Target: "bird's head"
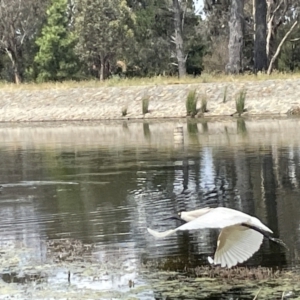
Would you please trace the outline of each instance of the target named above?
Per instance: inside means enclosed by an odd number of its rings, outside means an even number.
[[[184,224],[185,223],[187,222],[185,221],[181,218],[181,212],[178,212],[177,214],[167,218],[163,219],[164,220],[171,220],[169,219],[177,220]]]

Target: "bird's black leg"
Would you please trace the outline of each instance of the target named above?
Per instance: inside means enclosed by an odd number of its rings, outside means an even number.
[[[250,229],[252,229],[260,233],[266,238],[270,240],[279,244],[284,247],[288,250],[289,250],[286,244],[281,240],[277,238],[272,237],[269,235],[264,231],[259,228],[256,227],[245,223],[242,223],[241,225]]]

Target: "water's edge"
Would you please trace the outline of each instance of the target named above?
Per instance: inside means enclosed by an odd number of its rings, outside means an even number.
[[[289,114],[293,108],[295,112],[300,105],[300,79],[290,79],[288,80],[277,80],[234,82],[165,85],[118,87],[107,87],[58,89],[36,90],[0,90],[0,122],[21,121],[60,121],[75,120],[80,121],[84,120],[133,119],[144,119],[181,118],[186,117],[186,98],[189,91],[196,89],[198,93],[198,107],[200,107],[202,99],[206,97],[208,111],[203,116],[229,116],[236,113],[235,100],[240,91],[245,90],[246,94],[245,115],[282,115]],[[149,97],[149,113],[142,115],[142,101],[143,97]],[[126,115],[122,117],[122,111],[126,111]]]

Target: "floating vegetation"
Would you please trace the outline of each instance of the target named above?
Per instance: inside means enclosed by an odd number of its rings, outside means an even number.
[[[149,101],[150,97],[148,96],[144,96],[142,99],[142,111],[143,115],[144,115],[149,112]]]
[[[187,271],[190,275],[194,275],[197,277],[203,277],[216,278],[236,280],[245,280],[249,279],[254,280],[258,280],[273,279],[280,278],[283,272],[279,270],[274,270],[270,268],[262,267],[251,268],[243,267],[236,267],[231,269],[218,267],[204,266],[199,267],[187,269]]]
[[[71,260],[60,260],[55,262],[51,259],[36,260],[35,249],[23,247],[21,249],[9,248],[1,248],[0,265],[0,299],[71,299],[75,300],[96,299],[143,299],[143,295],[148,293],[153,290],[134,272],[135,268],[128,265],[128,255],[114,250],[110,251],[99,259],[99,255],[90,256],[89,259],[85,259],[91,251],[95,254],[99,251],[103,254],[103,248],[97,248],[91,245],[87,245],[76,239],[61,239],[59,240],[46,241],[44,245],[49,245],[48,252],[57,256],[57,253],[68,253],[73,255],[77,259]],[[83,256],[84,262],[80,259],[79,255]],[[112,288],[106,288],[111,284]]]
[[[153,298],[161,300],[166,299],[244,299],[249,300],[286,299],[290,298],[299,299],[300,295],[300,274],[296,272],[260,267],[253,268],[237,267],[230,269],[208,266],[192,267],[193,263],[187,258],[178,259],[174,258],[149,261],[141,266],[139,259],[133,259],[131,251],[127,253],[119,249],[110,251],[99,259],[107,251],[103,251],[103,245],[99,246],[87,245],[76,239],[61,239],[44,242],[48,249],[48,253],[59,258],[57,262],[31,260],[24,262],[24,258],[30,257],[30,252],[36,250],[23,247],[20,249],[0,249],[1,254],[0,259],[0,292],[1,299],[72,299],[76,300],[93,299],[144,299]],[[64,259],[58,254],[67,253],[76,258],[71,260]],[[112,284],[112,288],[107,288],[108,284]],[[84,262],[80,259],[80,255],[84,258]]]
[[[241,115],[245,110],[246,91],[247,90],[241,90],[236,97],[236,112],[237,112],[240,117]]]
[[[42,273],[43,272],[37,272],[28,270],[27,272],[23,272],[22,274],[15,272],[0,273],[0,277],[4,282],[9,283],[25,284],[27,283],[34,282],[38,284],[43,282],[47,280],[47,275]]]
[[[51,240],[47,241],[47,251],[48,255],[52,258],[54,262],[71,261],[84,261],[84,259],[89,258],[93,249],[93,245],[85,244],[83,244],[80,240],[65,238],[67,239],[61,239]]]
[[[287,299],[283,297],[288,297],[300,299],[300,273],[298,272],[261,267],[246,267],[240,266],[229,269],[207,265],[205,266],[191,267],[189,262],[185,260],[173,258],[163,259],[156,261],[149,261],[145,262],[144,266],[146,270],[145,274],[151,283],[156,294],[156,299],[230,299],[247,299],[252,300],[256,297],[261,300],[274,299]]]
[[[196,90],[190,90],[187,96],[186,103],[186,109],[187,115],[193,117],[198,113],[197,106],[197,101],[198,101],[197,97]]]

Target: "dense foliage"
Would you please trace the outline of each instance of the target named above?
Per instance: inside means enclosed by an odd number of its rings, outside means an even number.
[[[217,73],[228,71],[233,73],[249,71],[266,71],[271,61],[273,69],[284,71],[298,71],[300,67],[300,27],[297,23],[287,38],[285,36],[292,26],[297,21],[300,4],[300,0],[257,0],[253,1],[235,0],[204,0],[204,8],[196,11],[195,0],[0,0],[0,79],[18,83],[24,81],[57,81],[94,78],[101,80],[115,76],[128,77],[149,77],[159,75],[200,75],[202,71]],[[257,6],[258,10],[253,9],[253,4]],[[280,44],[284,36],[285,42]]]
[[[78,59],[74,52],[74,48],[77,42],[77,38],[70,28],[71,20],[67,0],[52,0],[51,6],[47,11],[47,22],[43,28],[40,36],[36,40],[39,50],[34,59],[36,66],[35,70],[36,72],[38,81],[54,81],[58,80],[73,79],[78,69]]]

